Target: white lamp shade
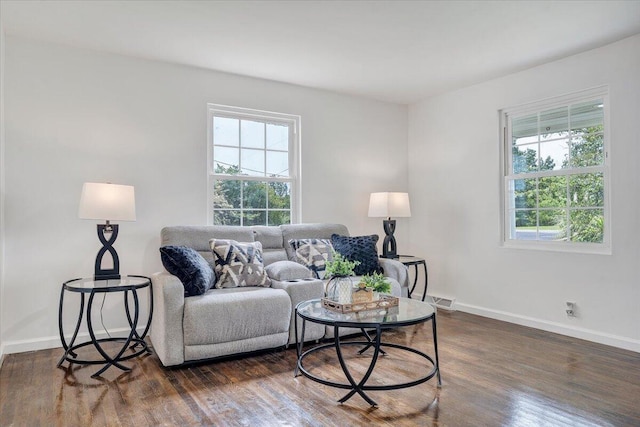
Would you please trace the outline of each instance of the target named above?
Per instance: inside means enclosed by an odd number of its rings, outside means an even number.
[[[84,219],[89,219],[115,221],[135,221],[136,217],[134,187],[127,185],[121,185],[105,183],[84,183],[82,190],[78,214],[79,218]]]
[[[370,217],[410,217],[411,215],[409,198],[408,193],[402,192],[377,192],[372,194],[371,192],[368,215]]]

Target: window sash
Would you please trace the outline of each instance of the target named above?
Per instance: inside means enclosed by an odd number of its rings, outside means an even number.
[[[609,112],[608,91],[606,87],[602,87],[559,98],[501,110],[500,115],[502,132],[501,151],[503,159],[502,210],[502,246],[509,247],[580,252],[611,253],[610,222],[609,149]],[[514,171],[513,138],[513,120],[531,115],[538,115],[537,125],[540,126],[540,114],[555,108],[572,106],[596,100],[602,100],[603,108],[603,132],[590,134],[590,136],[598,134],[603,136],[602,164],[585,166],[571,164],[571,158],[567,167],[547,170],[540,170],[541,160],[540,150],[536,148],[537,170]],[[570,198],[568,181],[566,202],[564,206],[552,207],[540,206],[540,189],[536,187],[536,202],[534,208],[524,207],[516,208],[516,197],[511,189],[511,183],[517,180],[536,180],[537,184],[541,178],[554,177],[567,177],[587,174],[602,174],[603,188],[603,204],[594,206],[573,204]],[[601,211],[604,223],[601,243],[595,242],[557,241],[539,240],[540,224],[540,213],[550,213],[554,211],[565,211],[567,224],[571,225],[572,212],[589,211],[596,216]],[[515,238],[516,220],[516,212],[536,212],[536,240],[524,240]],[[544,144],[554,139],[542,140],[540,129],[537,129],[536,140],[532,145]],[[572,126],[569,117],[568,136],[555,138],[558,140],[572,139]],[[587,116],[578,123],[583,126],[591,118]],[[527,144],[517,145],[521,149],[526,149]],[[569,157],[572,150],[568,149]]]
[[[242,219],[244,216],[242,211],[258,211],[259,209],[245,207],[241,204],[239,208],[226,208],[214,207],[214,190],[216,181],[225,180],[236,180],[242,182],[272,182],[287,183],[289,187],[289,208],[266,208],[264,212],[273,211],[283,212],[287,210],[290,223],[298,223],[300,218],[299,189],[300,166],[299,157],[300,135],[299,130],[301,117],[287,114],[276,113],[233,107],[212,104],[208,104],[208,136],[207,141],[208,151],[207,174],[208,172],[207,210],[208,224],[214,224],[214,212],[233,211],[239,211]],[[241,120],[247,120],[264,124],[264,148],[257,148],[243,146],[241,133],[239,133],[238,145],[216,144],[214,138],[214,117],[237,119],[239,128],[238,132],[241,132]],[[259,174],[231,174],[219,173],[215,171],[214,147],[226,147],[238,150],[238,159],[240,160],[242,156],[241,150],[251,150],[264,153],[263,171]],[[285,126],[289,129],[288,134],[287,149],[268,148],[267,133],[268,124],[281,126]],[[288,173],[281,176],[269,176],[273,171],[268,171],[268,153],[288,153]],[[239,162],[238,166],[241,172],[243,165]]]

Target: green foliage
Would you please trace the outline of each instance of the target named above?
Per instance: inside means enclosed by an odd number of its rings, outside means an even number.
[[[350,261],[337,252],[333,251],[332,254],[332,260],[326,262],[325,272],[328,277],[340,277],[353,276],[355,267],[361,263],[358,261]]]
[[[291,223],[290,206],[290,191],[289,184],[285,182],[244,181],[233,179],[220,179],[215,181],[213,194],[214,214],[214,225],[276,225],[287,224]],[[241,171],[238,166],[232,165],[227,167],[217,164],[214,173],[233,176],[240,175]]]
[[[375,272],[370,275],[363,275],[360,282],[365,284],[367,288],[372,288],[376,292],[383,293],[387,293],[387,294],[391,292],[391,285],[385,276],[380,273]]]

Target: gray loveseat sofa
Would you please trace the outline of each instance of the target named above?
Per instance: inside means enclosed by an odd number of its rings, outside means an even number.
[[[295,343],[294,309],[299,302],[324,296],[325,282],[314,277],[312,272],[302,265],[292,261],[293,251],[288,241],[292,239],[330,239],[332,234],[349,235],[347,228],[339,224],[294,224],[296,225],[242,227],[224,226],[184,226],[164,227],[161,232],[161,246],[187,246],[199,252],[209,263],[213,264],[213,256],[210,247],[210,239],[231,239],[240,242],[262,242],[265,269],[271,281],[271,287],[210,288],[204,295],[185,297],[183,285],[179,279],[165,271],[152,275],[154,309],[150,337],[155,351],[164,366],[168,366],[286,346]],[[399,262],[380,258],[380,264],[392,284],[392,293],[399,296],[408,296],[408,275],[406,267]],[[322,325],[306,324],[305,340],[318,340],[330,335]]]

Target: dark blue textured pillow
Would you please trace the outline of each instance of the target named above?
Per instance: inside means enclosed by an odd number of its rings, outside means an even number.
[[[331,237],[331,242],[334,250],[350,261],[358,261],[361,263],[355,267],[354,272],[357,276],[382,272],[379,262],[376,245],[378,239],[378,235],[360,236],[352,237],[333,234]]]
[[[165,246],[160,248],[161,258],[163,265],[168,272],[178,277],[181,281],[184,287],[184,297],[199,295],[203,294],[212,287],[215,282],[215,273],[209,264],[198,252],[191,248],[184,246]]]

